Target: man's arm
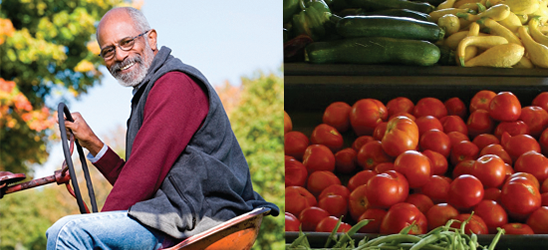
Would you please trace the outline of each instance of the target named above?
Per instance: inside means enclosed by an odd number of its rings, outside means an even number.
[[[145,107],[143,124],[136,136],[130,157],[123,167],[114,170],[112,165],[108,166],[103,165],[103,158],[95,164],[103,172],[109,172],[111,177],[116,180],[102,211],[125,210],[138,202],[151,198],[161,185],[167,174],[194,134],[200,127],[209,109],[207,94],[188,76],[179,72],[170,72],[160,78],[150,92]]]

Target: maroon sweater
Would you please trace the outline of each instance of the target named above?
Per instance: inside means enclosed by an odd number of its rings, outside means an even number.
[[[102,211],[126,210],[136,203],[153,197],[171,168],[194,134],[200,127],[209,110],[208,98],[200,86],[184,73],[178,72],[169,72],[157,80],[148,97],[145,107],[143,124],[134,141],[131,156],[125,163],[112,149],[108,148],[107,152],[94,164],[114,187],[107,198]]]

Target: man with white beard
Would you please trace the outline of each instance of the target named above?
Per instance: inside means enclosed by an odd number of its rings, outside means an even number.
[[[97,38],[105,64],[113,76],[124,86],[133,87],[132,109],[126,136],[126,161],[122,159],[97,137],[79,113],[73,113],[74,122],[64,121],[67,128],[72,130],[81,145],[89,150],[88,158],[113,186],[101,212],[96,214],[70,215],[59,220],[47,230],[48,249],[157,249],[170,246],[184,238],[204,231],[229,219],[259,207],[269,207],[273,216],[279,215],[279,207],[266,201],[252,189],[249,168],[233,132],[221,102],[213,88],[199,71],[170,55],[171,51],[168,47],[157,48],[157,32],[151,28],[141,12],[132,8],[125,7],[112,9],[103,16],[97,28]]]

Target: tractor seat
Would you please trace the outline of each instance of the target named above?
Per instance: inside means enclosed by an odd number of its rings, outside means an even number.
[[[176,250],[180,249],[189,250],[247,250],[251,249],[258,235],[263,216],[268,215],[270,208],[260,207],[249,212],[233,218],[223,223],[201,233],[189,237],[172,247],[163,250]]]

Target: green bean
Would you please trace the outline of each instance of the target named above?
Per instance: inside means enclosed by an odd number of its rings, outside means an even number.
[[[381,236],[379,237],[371,240],[365,244],[355,249],[356,250],[360,249],[364,249],[367,247],[372,246],[376,246],[384,242],[396,241],[401,242],[403,242],[402,241],[415,243],[421,240],[420,236],[401,234],[392,234],[390,235]]]

